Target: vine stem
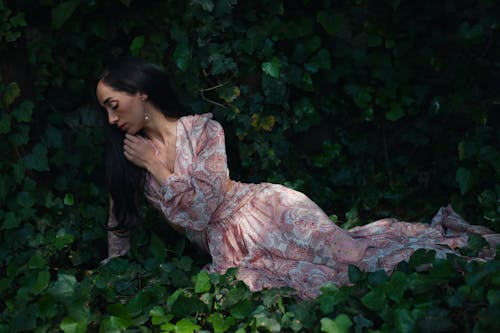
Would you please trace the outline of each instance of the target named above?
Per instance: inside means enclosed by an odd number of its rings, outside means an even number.
[[[208,88],[200,89],[200,94],[203,100],[204,100],[210,103],[225,109],[226,107],[226,106],[210,99],[205,96],[204,93],[209,91],[217,89],[227,84],[229,82],[225,82]]]

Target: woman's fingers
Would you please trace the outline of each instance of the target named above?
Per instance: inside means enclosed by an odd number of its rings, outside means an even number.
[[[140,167],[145,167],[147,163],[151,158],[152,153],[154,157],[154,152],[151,151],[151,147],[146,140],[146,139],[139,135],[135,136],[134,135],[126,134],[123,147],[124,155],[126,159]]]

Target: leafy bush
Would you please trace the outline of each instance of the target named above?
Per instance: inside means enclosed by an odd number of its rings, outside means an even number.
[[[185,107],[196,113],[213,112],[226,128],[230,166],[234,180],[278,182],[305,192],[342,226],[349,227],[387,216],[427,220],[440,205],[449,202],[472,222],[500,231],[500,166],[497,87],[499,46],[498,23],[500,6],[494,1],[451,0],[446,2],[350,1],[193,0],[189,1],[10,1],[0,0],[0,183],[0,332],[173,331],[290,331],[357,332],[368,331],[433,332],[464,331],[485,332],[498,330],[500,284],[498,258],[488,263],[464,262],[458,259],[434,260],[431,253],[419,252],[389,277],[380,272],[363,273],[351,267],[351,287],[326,286],[319,299],[298,303],[291,290],[271,290],[253,294],[230,273],[220,276],[199,272],[208,259],[162,223],[155,212],[145,209],[144,227],[134,238],[135,250],[129,256],[98,265],[105,256],[106,193],[103,184],[103,114],[94,101],[95,78],[108,59],[127,52],[164,64]],[[418,266],[433,263],[428,272],[418,272]]]

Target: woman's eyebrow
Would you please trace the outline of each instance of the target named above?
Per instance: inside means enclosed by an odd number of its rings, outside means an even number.
[[[108,104],[112,97],[109,97],[105,99],[102,104],[104,105]]]

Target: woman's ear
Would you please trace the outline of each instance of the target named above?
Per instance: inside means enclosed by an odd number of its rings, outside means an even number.
[[[140,101],[146,102],[144,101],[148,100],[148,96],[147,94],[143,92],[139,92],[139,98],[142,100]]]

